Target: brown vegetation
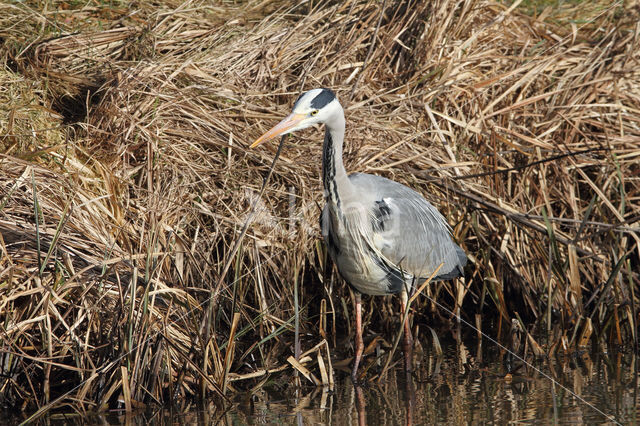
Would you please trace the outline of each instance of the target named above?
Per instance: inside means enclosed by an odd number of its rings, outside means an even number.
[[[142,404],[181,402],[209,394],[222,403],[233,390],[259,386],[274,371],[299,371],[311,381],[329,383],[336,342],[347,337],[348,292],[328,266],[317,225],[321,195],[319,176],[321,134],[315,129],[290,139],[261,198],[256,198],[276,148],[248,151],[248,144],[285,114],[300,90],[323,86],[335,89],[347,113],[346,169],[381,174],[420,190],[446,215],[470,258],[465,285],[434,283],[414,304],[418,323],[452,316],[435,305],[435,300],[454,311],[461,304],[462,318],[473,324],[499,324],[488,334],[503,339],[515,320],[529,332],[526,351],[550,356],[586,345],[632,345],[637,339],[640,191],[640,30],[637,10],[619,3],[590,4],[531,17],[499,3],[440,0],[415,3],[351,1],[345,2],[307,2],[292,8],[285,2],[250,2],[240,5],[193,2],[139,3],[134,11],[105,4],[58,2],[45,7],[34,1],[0,6],[0,38],[3,44],[0,96],[0,404],[38,412],[66,406],[81,412],[124,404],[128,410]],[[398,306],[385,298],[369,298],[365,309],[370,327],[390,338],[396,327]],[[294,360],[295,289],[299,298],[302,359]],[[236,254],[228,256],[254,206],[258,212]]]

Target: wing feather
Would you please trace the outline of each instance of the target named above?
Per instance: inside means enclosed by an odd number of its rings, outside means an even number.
[[[350,180],[358,190],[357,194],[367,194],[362,197],[370,199],[371,213],[371,229],[373,236],[371,243],[382,255],[385,260],[415,277],[428,277],[442,263],[444,263],[438,273],[438,279],[449,279],[461,275],[466,259],[464,253],[452,240],[450,227],[439,211],[417,192],[403,185],[379,176],[364,174],[352,174]]]

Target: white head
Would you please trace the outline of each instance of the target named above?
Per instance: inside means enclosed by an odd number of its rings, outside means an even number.
[[[336,112],[343,114],[342,109],[333,91],[329,89],[324,88],[320,89],[313,89],[301,94],[294,104],[292,113],[271,129],[255,141],[251,146],[251,148],[258,146],[262,142],[306,128],[319,123],[327,123],[334,117]]]

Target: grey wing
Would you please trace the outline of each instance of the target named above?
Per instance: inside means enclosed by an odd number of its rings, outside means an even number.
[[[350,180],[371,202],[371,216],[373,236],[373,243],[386,259],[403,271],[417,277],[425,278],[431,275],[441,263],[443,264],[438,273],[436,280],[451,279],[462,275],[467,258],[464,252],[451,238],[450,228],[445,219],[436,208],[417,192],[403,185],[379,176],[363,174],[352,174]]]

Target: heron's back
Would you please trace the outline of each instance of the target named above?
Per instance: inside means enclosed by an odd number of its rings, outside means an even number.
[[[462,275],[467,258],[463,251],[451,238],[450,229],[444,217],[419,193],[401,184],[379,176],[358,173],[348,176],[354,187],[353,196],[340,200],[340,206],[327,204],[322,215],[322,229],[331,256],[345,280],[359,291],[366,294],[387,294],[400,292],[405,285],[415,285],[413,277],[422,278],[429,277],[442,262],[436,280],[451,279]]]

